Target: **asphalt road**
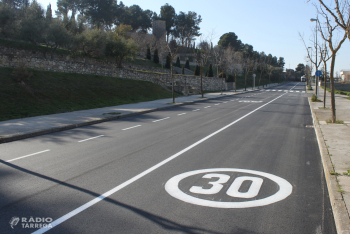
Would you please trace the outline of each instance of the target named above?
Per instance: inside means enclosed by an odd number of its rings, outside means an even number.
[[[235,233],[316,233],[336,233],[318,148],[309,107],[304,83],[289,83],[263,91],[257,91],[201,102],[71,130],[36,137],[0,145],[0,185],[0,233],[41,233],[45,231],[49,233]]]

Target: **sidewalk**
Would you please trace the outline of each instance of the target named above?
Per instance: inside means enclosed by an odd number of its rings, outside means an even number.
[[[323,102],[311,102],[311,98],[309,98],[310,107],[312,112],[315,130],[321,154],[328,189],[332,207],[337,230],[338,234],[350,234],[350,175],[343,175],[343,173],[347,173],[350,168],[350,100],[347,100],[348,96],[335,94],[336,112],[337,120],[342,120],[345,124],[336,124],[328,123],[325,121],[332,119],[331,110],[331,97],[329,92],[326,93],[326,107],[324,110],[323,107],[324,89],[319,88],[318,93],[318,98]],[[307,92],[312,95],[315,91],[313,90]]]
[[[211,93],[204,93],[205,99],[201,98],[201,95],[183,96],[175,99],[176,104],[172,104],[172,98],[145,102],[108,107],[64,113],[41,116],[10,120],[0,122],[0,143],[12,141],[49,133],[70,129],[83,126],[95,124],[108,121],[130,116],[178,106],[194,102],[199,102],[205,100],[219,98],[228,95],[240,94],[245,92],[244,89],[239,89],[236,94],[234,91],[225,91],[221,96],[221,92]],[[252,91],[252,87],[248,87],[246,92]],[[278,84],[271,84],[267,87],[271,87]]]

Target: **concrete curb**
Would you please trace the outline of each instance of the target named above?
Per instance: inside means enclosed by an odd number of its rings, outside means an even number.
[[[207,100],[216,99],[239,94],[255,91],[258,91],[256,90],[248,90],[239,93],[235,93],[211,98],[205,98],[201,100],[195,100],[182,103],[175,103],[174,105],[158,108],[151,109],[127,114],[122,114],[118,116],[117,116],[102,118],[95,120],[73,124],[57,127],[41,130],[26,133],[22,134],[17,134],[6,136],[1,136],[0,139],[0,144],[3,143],[19,140],[27,138],[46,134],[56,132],[72,129],[85,126],[92,125],[105,122],[137,115],[142,114],[153,112],[170,108],[186,105],[193,103],[206,101]]]
[[[320,151],[324,172],[331,204],[337,232],[339,234],[350,234],[350,219],[346,207],[342,194],[338,190],[338,184],[336,175],[331,175],[330,172],[334,170],[326,145],[322,132],[313,109],[311,105],[311,97],[308,97],[309,104],[312,115],[314,127]]]

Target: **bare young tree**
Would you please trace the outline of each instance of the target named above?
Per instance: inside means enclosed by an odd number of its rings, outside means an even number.
[[[207,64],[210,57],[210,44],[208,41],[201,38],[199,45],[195,50],[194,48],[194,52],[197,65],[200,67],[200,83],[202,98],[204,98],[203,87],[203,70],[204,68]]]
[[[254,60],[251,56],[246,55],[244,56],[243,54],[243,58],[241,62],[242,68],[245,74],[245,90],[246,92],[247,78],[248,74],[255,69],[256,64]]]
[[[334,0],[335,6],[331,8],[325,4],[323,0],[319,0],[321,7],[322,7],[332,16],[334,20],[337,24],[339,26],[344,30],[347,35],[347,36],[350,41],[350,2],[347,0]]]
[[[343,36],[338,43],[333,41],[335,31],[339,25],[337,25],[333,26],[333,25],[329,18],[327,13],[321,8],[319,8],[319,12],[323,17],[326,21],[324,24],[324,29],[322,29],[320,21],[319,24],[319,29],[322,37],[328,45],[329,48],[331,52],[331,58],[332,56],[331,63],[330,71],[331,89],[331,98],[332,118],[332,122],[335,123],[336,121],[335,98],[334,95],[335,88],[334,87],[334,70],[336,54],[339,50],[346,39],[347,37],[347,32],[345,32]]]
[[[303,42],[305,48],[307,52],[307,56],[310,62],[317,68],[319,67],[322,62],[323,61],[316,56],[318,56],[316,52],[315,57],[313,57],[312,52],[312,50],[318,51],[320,47],[319,43],[316,43],[315,37],[309,41],[312,43],[313,47],[308,47],[305,42],[304,38],[299,31],[299,35],[301,39]],[[310,77],[310,82],[308,82],[309,86],[310,89],[311,87],[311,79],[312,73]],[[317,96],[317,84],[316,82],[316,88],[315,93]],[[311,52],[310,50],[311,48]]]
[[[259,79],[259,84],[258,88],[260,89],[261,80],[262,78],[262,74],[266,71],[267,67],[266,58],[265,56],[260,56],[259,59],[257,66],[259,67],[260,72],[259,76],[260,74]],[[264,83],[263,86],[264,88]]]
[[[332,58],[331,57],[329,54],[329,50],[326,44],[324,44],[321,48],[320,46],[320,51],[321,59],[324,65],[324,99],[323,103],[324,105],[324,109],[326,106],[326,97],[327,79],[327,61]]]
[[[181,47],[177,46],[177,45],[175,41],[172,42],[174,43],[166,43],[166,46],[168,54],[167,56],[171,57],[170,58],[170,69],[171,73],[172,91],[172,95],[173,103],[175,103],[174,83],[174,77],[173,62],[174,58],[176,58],[178,54],[178,49]]]

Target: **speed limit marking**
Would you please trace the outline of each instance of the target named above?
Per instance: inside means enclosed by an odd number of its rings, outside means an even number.
[[[268,173],[257,171],[244,169],[230,168],[214,168],[212,169],[205,169],[187,172],[172,177],[165,185],[165,190],[173,197],[188,203],[203,206],[218,208],[246,208],[263,206],[271,204],[282,200],[289,196],[292,192],[292,186],[289,182],[282,178]],[[211,195],[219,193],[231,177],[223,172],[234,172],[250,174],[252,176],[242,176],[236,177],[232,183],[228,188],[225,194],[230,197],[252,199],[252,200],[237,202],[227,202],[207,200],[186,194],[179,187],[179,183],[184,179],[191,176],[199,174],[204,174],[202,178],[210,179],[213,178],[218,180],[208,182],[210,188],[207,189],[200,186],[192,186],[189,190],[190,193],[198,194]],[[279,189],[275,194],[261,199],[253,199],[258,195],[263,183],[265,177],[266,178],[274,182],[278,185]],[[250,186],[246,192],[241,192],[240,188],[245,181],[251,181]]]

